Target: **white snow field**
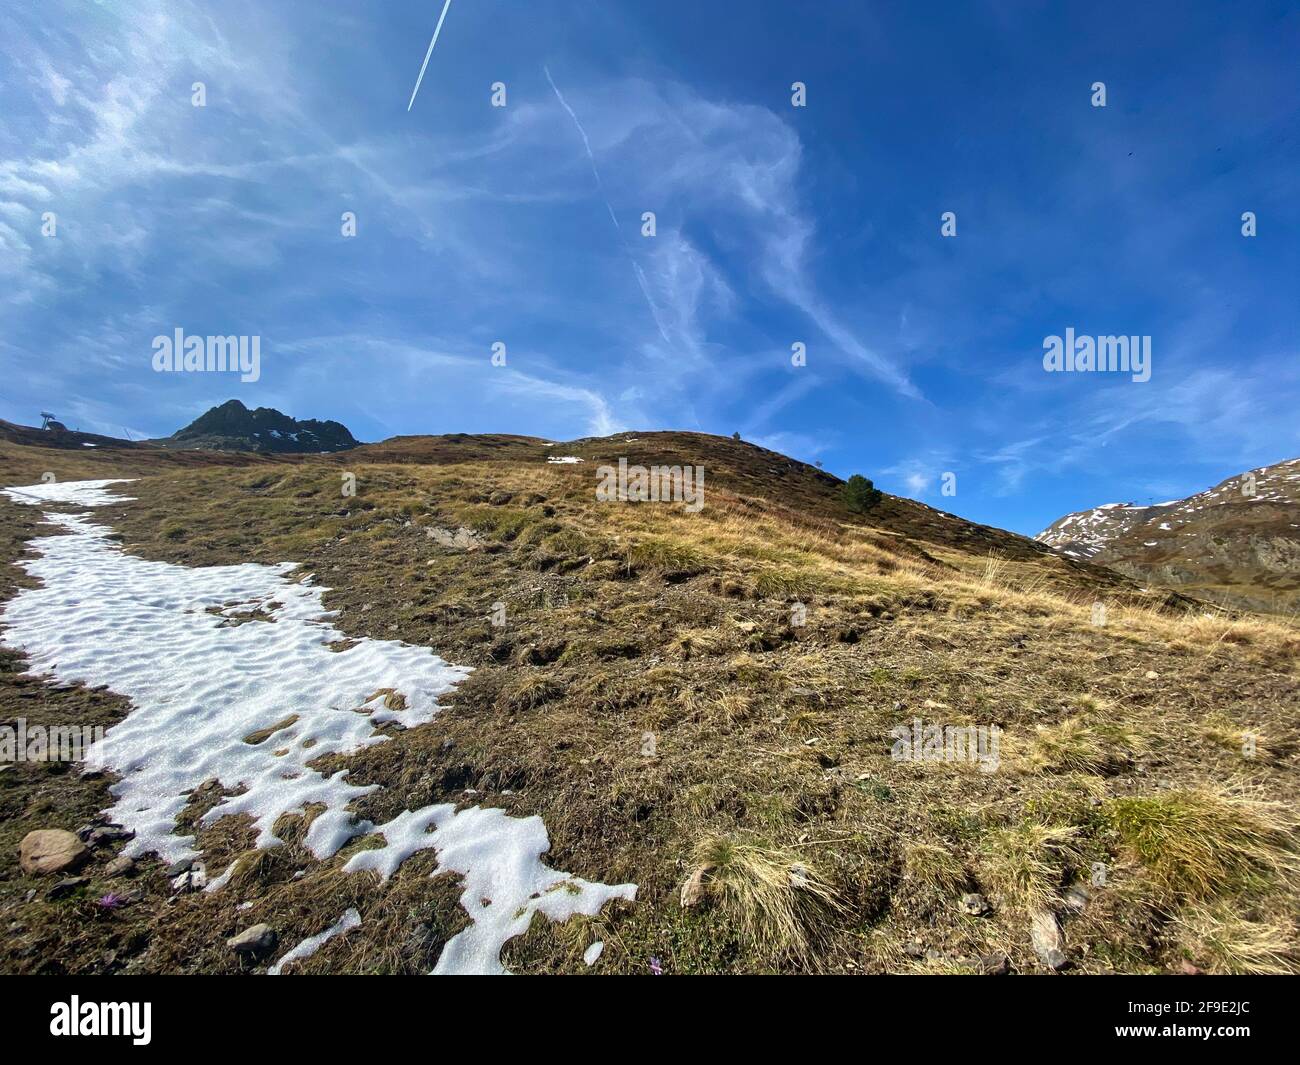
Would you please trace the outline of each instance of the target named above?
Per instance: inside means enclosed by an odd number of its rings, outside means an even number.
[[[202,820],[205,825],[229,814],[247,813],[257,826],[259,848],[278,845],[272,826],[283,813],[302,813],[307,804],[324,804],[305,840],[315,857],[326,860],[355,835],[382,833],[387,846],[355,854],[345,870],[376,869],[385,880],[412,852],[435,849],[440,870],[463,876],[462,904],[475,922],[447,942],[434,972],[504,972],[499,953],[506,940],[525,931],[535,910],[558,922],[577,914],[593,915],[611,898],[635,899],[636,886],[595,884],[549,868],[540,860],[550,843],[540,817],[513,818],[501,810],[440,804],[406,812],[382,826],[358,820],[348,808],[351,801],[380,787],[351,785],[346,768],[326,778],[306,765],[326,753],[351,752],[388,739],[374,733],[374,725],[389,720],[408,727],[430,723],[438,710],[438,698],[464,679],[470,669],[448,664],[426,647],[366,638],[339,652],[328,646],[345,638],[321,603],[324,588],[289,577],[296,564],[187,567],[128,556],[87,513],[47,512],[45,519],[65,532],[33,539],[21,564],[42,586],[21,590],[0,611],[0,642],[29,656],[31,674],[107,688],[129,699],[133,708],[92,753],[120,776],[109,815],[136,834],[124,854],[156,852],[168,861],[196,855],[193,838],[174,831],[190,790],[212,779],[242,793],[222,799]],[[82,481],[0,489],[15,502],[93,507],[131,501],[106,489],[117,481]],[[244,738],[294,717],[298,719],[255,744]],[[381,688],[404,695],[405,708],[387,709]],[[235,622],[253,611],[257,620]]]

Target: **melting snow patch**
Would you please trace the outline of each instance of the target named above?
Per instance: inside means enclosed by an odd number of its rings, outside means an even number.
[[[573,456],[549,456],[547,462],[553,464],[576,464],[584,461],[582,458]]]
[[[547,833],[540,817],[512,818],[501,810],[473,807],[459,811],[447,803],[404,813],[373,829],[385,836],[386,846],[356,853],[344,867],[344,871],[373,870],[384,880],[414,852],[436,847],[440,871],[454,871],[463,877],[462,905],[475,922],[447,942],[434,970],[435,974],[472,973],[505,973],[498,958],[504,942],[526,931],[536,911],[557,922],[578,914],[593,916],[612,898],[635,899],[636,885],[600,885],[547,868],[539,858],[550,848]]]
[[[435,848],[440,868],[464,877],[463,904],[475,923],[450,940],[438,961],[437,972],[502,972],[498,953],[506,940],[525,931],[534,911],[559,921],[578,913],[593,915],[611,898],[635,898],[636,886],[594,884],[549,868],[540,861],[550,844],[540,818],[512,818],[500,810],[439,805],[405,813],[377,828],[355,817],[349,804],[379,787],[352,785],[344,768],[326,777],[307,765],[324,754],[353,752],[389,739],[374,732],[378,718],[409,727],[432,721],[440,698],[468,675],[424,647],[364,638],[337,652],[329,648],[344,638],[321,603],[324,587],[287,579],[295,564],[187,567],[128,556],[88,514],[45,514],[64,533],[34,539],[21,566],[42,585],[22,590],[0,612],[0,642],[29,656],[31,674],[108,688],[130,700],[134,708],[87,754],[118,773],[111,818],[136,834],[123,853],[134,856],[154,851],[169,861],[196,856],[192,837],[176,834],[176,822],[194,788],[214,778],[229,792],[199,822],[205,826],[231,813],[251,816],[261,849],[280,844],[272,826],[282,814],[302,814],[311,803],[325,808],[312,822],[304,843],[319,860],[330,857],[350,838],[373,831],[384,833],[386,846],[354,855],[346,870],[373,869],[386,879],[415,850]],[[100,505],[127,501],[104,490],[112,481],[43,484],[2,490],[16,502]],[[231,626],[231,613],[255,613],[264,620]],[[405,697],[389,701],[378,696],[386,688]]]
[[[350,907],[337,922],[323,932],[305,939],[289,951],[267,971],[269,975],[280,975],[286,965],[313,955],[324,943],[338,935],[358,926],[362,923],[358,911]]]
[[[603,941],[595,941],[588,947],[583,956],[584,963],[589,967],[595,964],[601,955],[604,947]]]
[[[92,507],[132,501],[132,497],[118,496],[106,490],[106,486],[129,482],[123,479],[107,479],[75,482],[51,482],[21,487],[3,488],[0,492],[15,502],[34,505],[42,503],[68,503],[88,507]]]
[[[218,803],[201,821],[205,825],[229,814],[248,813],[256,823],[259,848],[278,844],[272,827],[281,814],[302,812],[309,803],[323,803],[327,809],[312,824],[305,843],[319,859],[329,857],[358,830],[347,804],[375,788],[350,785],[345,769],[325,778],[306,764],[327,753],[348,753],[382,741],[367,714],[357,712],[377,688],[392,688],[406,695],[406,709],[387,715],[406,727],[431,721],[439,698],[469,673],[447,664],[430,650],[391,641],[366,640],[337,653],[328,644],[343,638],[322,605],[322,590],[285,580],[293,564],[217,566],[194,569],[127,556],[86,514],[46,516],[68,535],[40,537],[31,543],[38,556],[21,563],[44,586],[22,591],[3,609],[4,643],[29,655],[31,673],[94,686],[105,684],[140,708],[114,727],[88,755],[123,774],[113,789],[112,819],[137,832],[126,851],[131,857],[154,850],[171,862],[195,855],[191,838],[174,835],[176,818],[188,802],[185,792],[214,777],[226,787],[247,789]],[[235,608],[262,613],[268,621],[231,626],[222,612]],[[298,720],[258,742],[249,742],[260,731],[297,713]]]

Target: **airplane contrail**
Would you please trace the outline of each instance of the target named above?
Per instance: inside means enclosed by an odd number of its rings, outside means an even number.
[[[452,0],[445,0],[445,3],[423,62],[408,105],[409,113],[427,68],[428,63],[437,41]]]

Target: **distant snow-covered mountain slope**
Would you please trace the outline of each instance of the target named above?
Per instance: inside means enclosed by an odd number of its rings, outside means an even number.
[[[1101,563],[1139,579],[1233,605],[1289,613],[1300,607],[1300,459],[1291,459],[1236,475],[1207,490],[1183,499],[1148,505],[1113,503],[1063,516],[1034,538],[1069,557]]]

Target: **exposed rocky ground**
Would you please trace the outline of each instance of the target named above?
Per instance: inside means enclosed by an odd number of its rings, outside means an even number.
[[[342,451],[356,447],[358,443],[347,428],[337,421],[311,419],[299,420],[274,409],[262,407],[250,410],[236,398],[210,410],[168,438],[153,442],[162,446],[262,453],[321,453]]]
[[[209,410],[171,436],[152,440],[130,440],[69,429],[56,421],[47,430],[0,420],[0,440],[31,447],[67,450],[106,448],[114,452],[168,449],[196,452],[213,451],[267,455],[276,454],[317,454],[338,452],[358,447],[358,442],[347,428],[337,421],[293,418],[272,408],[249,409],[234,399]]]

